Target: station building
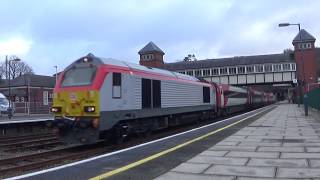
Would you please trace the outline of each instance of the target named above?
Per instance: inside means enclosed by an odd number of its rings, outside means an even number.
[[[10,81],[10,96],[9,93],[9,84],[7,80],[1,80],[0,87],[0,92],[10,99],[13,104],[16,113],[24,113],[41,114],[45,114],[49,113],[49,110],[52,103],[53,97],[53,91],[55,83],[55,77],[51,76],[47,76],[31,74],[25,74],[15,78]]]
[[[193,61],[186,61],[182,60],[178,62],[170,63],[165,63],[163,57],[165,53],[157,46],[152,42],[149,43],[138,52],[140,56],[140,64],[146,66],[160,68],[202,78],[210,82],[214,82],[239,86],[243,86],[250,85],[267,87],[277,93],[278,98],[283,99],[287,94],[287,89],[295,86],[294,82],[298,79],[300,83],[304,83],[307,88],[307,84],[311,84],[317,82],[320,75],[320,48],[315,48],[314,44],[316,39],[306,31],[302,29],[295,37],[292,42],[294,46],[294,51],[285,51],[285,53],[248,56],[239,56],[226,58],[208,59]],[[298,69],[299,74],[296,74]]]

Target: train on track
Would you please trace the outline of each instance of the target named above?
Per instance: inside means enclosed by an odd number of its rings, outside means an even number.
[[[130,63],[108,58],[102,58],[90,54],[77,60],[70,65],[60,74],[54,90],[54,94],[53,105],[51,109],[55,116],[52,126],[59,130],[60,135],[65,142],[92,143],[102,140],[121,140],[133,133],[137,134],[150,132],[178,125],[217,117],[248,109],[249,108],[255,108],[272,103],[276,101],[275,96],[271,93],[262,92],[250,87],[238,87],[199,80],[198,78],[174,72]]]

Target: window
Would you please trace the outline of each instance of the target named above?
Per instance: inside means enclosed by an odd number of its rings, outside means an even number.
[[[147,79],[142,78],[142,97],[142,108],[156,108],[161,107],[161,81],[157,80],[153,80]]]
[[[203,72],[203,76],[210,76],[210,69],[204,69]]]
[[[210,103],[210,88],[208,87],[203,87],[203,103]]]
[[[276,71],[281,71],[282,67],[281,69],[281,64],[274,64],[273,66],[273,70]]]
[[[43,91],[43,105],[48,105],[48,91]]]
[[[197,77],[202,76],[201,71],[202,70],[195,70],[195,76]]]
[[[256,65],[255,68],[255,72],[263,72],[263,65]]]
[[[236,67],[230,67],[229,70],[229,74],[236,74]]]
[[[245,74],[245,67],[238,67],[238,74]]]
[[[296,70],[296,64],[291,64],[292,68],[292,70]]]
[[[221,75],[225,75],[228,74],[227,70],[229,69],[225,67],[226,68],[220,68],[220,73]]]
[[[114,71],[113,75],[113,79],[112,90],[113,98],[121,98],[121,73],[115,73]]]
[[[270,64],[268,64],[264,66],[265,70],[265,72],[272,72],[272,65]]]
[[[142,108],[151,108],[151,81],[150,79],[146,79],[142,78],[142,92],[141,90],[142,96],[141,94],[142,98]]]
[[[213,70],[212,68],[212,75],[219,75],[219,69],[218,68],[214,68]]]
[[[15,98],[15,102],[19,102],[19,97],[17,95]]]
[[[177,73],[184,74],[185,74],[185,71],[181,71]]]
[[[21,97],[21,102],[25,102],[24,97]]]
[[[312,48],[312,44],[310,43],[299,43],[298,47],[299,49],[303,49]]]
[[[291,70],[290,65],[291,64],[283,64],[283,70],[286,71]]]
[[[246,72],[249,73],[253,73],[254,71],[254,66],[247,66],[246,68]]]
[[[63,87],[74,86],[80,86],[91,85],[95,76],[96,71],[96,67],[94,66],[78,67],[74,66],[65,73],[61,86]]]
[[[160,108],[161,106],[161,81],[159,80],[152,80],[152,88],[153,104],[153,108]]]
[[[187,71],[187,75],[193,76],[193,72],[194,71],[191,70]]]

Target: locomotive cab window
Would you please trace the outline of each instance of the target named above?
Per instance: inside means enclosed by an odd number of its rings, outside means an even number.
[[[63,87],[76,86],[84,86],[91,85],[95,76],[96,72],[96,68],[95,66],[91,66],[79,67],[74,66],[65,73],[63,78],[61,86]]]
[[[121,73],[115,73],[114,71],[112,78],[113,79],[112,82],[112,92],[113,98],[121,98]]]

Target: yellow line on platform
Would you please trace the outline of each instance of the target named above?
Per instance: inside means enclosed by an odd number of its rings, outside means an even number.
[[[235,125],[241,122],[259,114],[266,111],[265,109],[264,111],[262,111],[247,117],[231,124],[219,129],[206,134],[199,137],[191,140],[184,143],[171,148],[153,155],[135,162],[122,167],[105,173],[89,179],[90,180],[100,180],[128,170],[135,167],[162,156],[181,148],[195,142],[203,139],[211,135],[215,134],[219,132]],[[267,110],[271,109],[272,108],[268,108]]]

